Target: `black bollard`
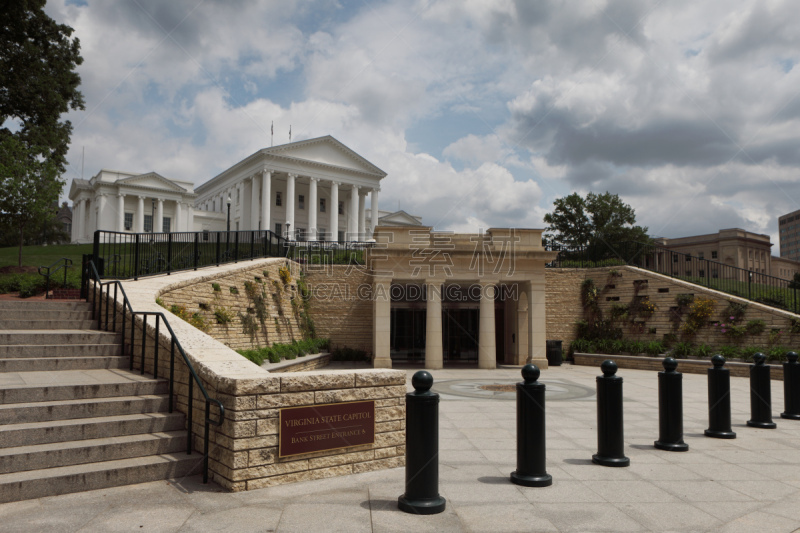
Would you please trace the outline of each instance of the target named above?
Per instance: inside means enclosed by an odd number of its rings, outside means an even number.
[[[713,368],[708,369],[709,428],[704,431],[705,436],[716,438],[729,439],[736,439],[736,433],[732,431],[731,422],[730,377],[730,369],[724,368],[725,358],[720,354],[715,354],[711,360]]]
[[[798,363],[798,355],[795,351],[786,353],[787,362],[783,364],[784,396],[785,411],[780,416],[785,419],[792,419],[796,420],[800,419],[800,363]]]
[[[771,408],[771,396],[770,367],[764,363],[766,359],[763,353],[756,353],[753,357],[754,364],[750,365],[750,375],[751,419],[746,422],[747,426],[768,429],[772,429],[777,427],[772,419]]]
[[[397,499],[399,509],[408,513],[428,515],[440,513],[445,510],[446,502],[438,493],[438,414],[439,394],[429,391],[433,384],[433,378],[428,371],[417,371],[411,379],[415,391],[406,394],[406,469],[405,493]]]
[[[682,374],[676,371],[679,362],[670,357],[666,357],[662,363],[665,371],[658,374],[659,399],[659,439],[653,443],[655,448],[668,451],[675,451],[679,452],[688,451],[689,447],[683,440],[682,378]]]
[[[606,360],[601,365],[603,376],[596,377],[597,389],[597,409],[598,453],[592,456],[592,462],[599,465],[615,467],[625,467],[630,465],[630,459],[624,456],[622,378],[615,375],[617,371],[617,364],[610,360]]]
[[[545,384],[537,382],[541,372],[535,365],[527,364],[521,369],[524,382],[516,384],[517,398],[517,470],[511,473],[511,482],[520,485],[531,487],[543,487],[552,485],[552,478],[546,471],[545,406]]]

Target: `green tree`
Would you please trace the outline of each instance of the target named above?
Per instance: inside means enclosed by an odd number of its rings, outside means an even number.
[[[44,13],[45,0],[0,0],[0,70],[0,211],[18,231],[20,236],[19,262],[21,263],[24,228],[34,220],[53,217],[52,204],[57,200],[64,183],[59,176],[65,172],[66,158],[72,127],[70,120],[62,121],[60,117],[71,109],[84,109],[83,97],[78,88],[81,79],[75,70],[81,62],[79,39],[70,39],[74,29],[57,23]]]
[[[647,227],[637,226],[634,208],[620,200],[619,195],[607,193],[597,194],[590,192],[584,198],[576,192],[554,201],[554,211],[546,214],[543,220],[548,224],[547,231],[551,233],[548,238],[553,242],[570,247],[588,246],[593,245],[600,249],[604,247],[612,250],[616,244],[623,242],[648,242]]]
[[[796,272],[793,277],[793,279],[789,282],[788,287],[791,289],[800,289],[800,272]]]

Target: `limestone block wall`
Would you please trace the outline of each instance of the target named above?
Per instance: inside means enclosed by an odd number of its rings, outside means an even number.
[[[548,268],[545,273],[546,323],[546,335],[548,340],[562,340],[565,355],[570,344],[576,337],[576,321],[583,318],[583,310],[580,292],[581,284],[586,277],[597,276],[596,271],[602,271],[602,277],[608,276],[604,269],[582,269]]]
[[[571,276],[570,283],[577,283],[578,304],[573,307],[582,313],[571,322],[583,317],[580,302],[580,283],[587,278],[593,279],[598,290],[600,308],[605,319],[609,317],[613,304],[630,305],[635,297],[646,298],[658,307],[650,318],[635,318],[633,324],[627,319],[621,319],[618,324],[626,339],[644,341],[663,340],[664,334],[677,333],[679,341],[686,340],[698,344],[707,344],[713,347],[730,345],[767,347],[770,343],[770,331],[782,331],[771,344],[781,346],[796,346],[800,340],[800,334],[791,334],[792,321],[800,319],[798,315],[710,289],[705,288],[634,267],[615,267],[611,268],[585,270],[582,277]],[[713,300],[715,304],[713,313],[709,321],[729,322],[729,315],[726,311],[729,301],[747,304],[744,316],[738,323],[742,326],[751,320],[764,320],[766,327],[760,335],[746,335],[738,339],[733,339],[722,332],[722,327],[707,325],[699,329],[696,334],[686,339],[675,326],[685,321],[685,316],[676,316],[677,294],[691,294],[695,296]],[[618,276],[611,276],[612,269],[618,272]]]
[[[629,369],[648,370],[656,372],[664,372],[663,357],[631,356],[622,355],[592,354],[575,353],[574,358],[574,364],[584,366],[593,366],[599,368],[603,361],[611,359],[617,364],[620,369]],[[713,367],[709,359],[679,359],[677,370],[682,373],[702,374],[706,375],[709,368]],[[730,371],[730,375],[734,377],[749,377],[751,364],[742,362],[726,361],[725,367]],[[770,379],[778,381],[783,381],[783,365],[767,365],[770,369]]]
[[[184,306],[190,314],[197,313],[202,316],[208,326],[209,335],[235,350],[256,348],[279,343],[290,343],[303,338],[299,314],[301,302],[296,281],[300,273],[298,264],[288,260],[276,260],[267,265],[252,268],[216,278],[186,285],[163,293],[160,297],[167,309],[174,305]],[[258,319],[254,303],[247,295],[246,283],[250,284],[264,297],[268,316],[262,321]],[[257,330],[252,336],[244,331],[242,317],[247,314],[255,318]],[[280,280],[279,271],[284,265],[291,271],[291,281],[286,285]],[[220,323],[215,315],[216,310],[222,310],[230,314],[232,321],[225,324]],[[214,288],[215,283],[219,286],[219,291]]]
[[[372,335],[373,325],[371,291],[372,277],[365,269],[350,266],[336,265],[319,268],[309,265],[306,269],[307,287],[311,294],[309,311],[315,325],[317,336],[330,339],[332,348],[341,347],[349,347],[372,353]]]
[[[209,473],[212,480],[231,491],[249,490],[278,484],[402,466],[405,460],[405,371],[381,369],[300,372],[272,374],[242,357],[223,344],[172,315],[155,303],[155,298],[197,284],[207,284],[216,279],[249,274],[281,260],[252,261],[250,266],[232,265],[122,283],[133,309],[138,312],[164,313],[209,396],[220,401],[225,409],[221,427],[211,425],[209,435]],[[372,444],[282,458],[278,457],[278,417],[280,408],[307,406],[368,399],[375,399],[376,435]],[[126,310],[125,335],[126,350],[133,355],[134,367],[163,378],[169,376],[172,341],[162,321],[156,336],[154,315],[147,318],[146,335],[142,336],[143,315],[135,314],[135,337],[131,344],[131,314]],[[199,472],[202,456],[206,402],[196,382],[192,387],[192,432]],[[175,375],[173,396],[176,411],[189,414],[189,373],[180,353],[176,348],[174,370]],[[117,303],[116,323],[110,319],[109,328],[122,332],[121,303]],[[213,420],[218,416],[218,409],[212,404],[209,415]],[[156,338],[158,342],[158,358],[156,363]]]

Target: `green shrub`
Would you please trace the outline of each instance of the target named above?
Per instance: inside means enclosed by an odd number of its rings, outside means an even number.
[[[675,298],[676,302],[680,308],[688,307],[693,302],[694,298],[694,294],[677,294]]]
[[[217,307],[214,311],[214,315],[218,324],[224,325],[228,324],[233,321],[234,316],[232,312],[226,308],[222,307]]]
[[[701,344],[696,346],[695,346],[692,352],[692,355],[699,357],[707,358],[711,356],[713,352],[713,350],[711,346],[707,344]]]
[[[748,321],[745,327],[747,335],[760,335],[766,329],[766,325],[765,321],[760,319]]]
[[[211,283],[212,287],[215,292],[219,292],[221,291],[221,287],[219,283]]]
[[[235,294],[235,295],[239,293],[238,288],[234,286],[229,287],[230,294]]]
[[[364,350],[361,350],[345,347],[335,349],[332,353],[331,359],[334,361],[369,361],[367,354]]]
[[[742,360],[747,361],[752,361],[753,355],[761,351],[761,349],[755,346],[748,346],[741,348],[739,354]]]
[[[722,355],[728,360],[739,358],[741,355],[741,351],[739,347],[735,346],[728,345],[724,345],[718,348],[718,352]]]
[[[768,362],[774,362],[778,363],[782,362],[785,358],[786,352],[790,351],[787,347],[783,346],[775,346],[768,349],[765,354]]]
[[[630,343],[629,348],[629,352],[636,355],[636,354],[645,353],[646,349],[645,343],[640,341],[635,341]]]
[[[675,344],[672,350],[672,354],[677,358],[685,358],[693,353],[693,346],[691,342],[680,342]]]
[[[657,356],[665,352],[666,349],[662,342],[658,341],[651,341],[645,344],[645,353],[652,356]]]

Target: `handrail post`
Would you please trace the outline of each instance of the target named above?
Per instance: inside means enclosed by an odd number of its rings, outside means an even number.
[[[117,309],[116,307],[118,291],[118,283],[115,283],[114,286],[115,290],[114,291],[114,302],[113,323],[113,331],[116,332],[116,327]]]
[[[234,258],[234,263],[238,263],[239,253],[239,233],[237,230],[235,233],[235,237]]]
[[[142,340],[141,361],[141,374],[143,375],[145,372],[146,346],[146,336],[147,318],[148,314],[143,314]]]
[[[196,271],[198,267],[198,255],[199,237],[199,233],[195,231],[194,236],[194,270]]]
[[[131,311],[131,337],[130,360],[130,371],[133,371],[134,367],[134,360],[135,338],[135,312]]]
[[[216,265],[219,266],[220,264],[220,258],[221,232],[216,232]]]
[[[159,344],[159,332],[160,320],[161,316],[158,314],[156,314],[155,334],[154,353],[154,357],[153,378],[158,380],[158,366]]]
[[[205,412],[204,435],[204,459],[203,468],[203,483],[208,483],[208,473],[209,451],[209,435],[210,407],[210,403],[209,399],[206,399],[205,404]]]
[[[168,403],[169,409],[169,413],[173,412],[174,383],[174,368],[175,346],[175,341],[174,336],[171,341],[170,360],[169,397]]]
[[[188,434],[187,437],[187,455],[191,455],[192,446],[193,406],[193,387],[194,381],[190,375],[189,377],[189,383],[187,417]]]
[[[255,231],[251,230],[250,249],[250,259],[254,259],[255,257],[254,251]]]
[[[109,317],[110,295],[110,284],[106,284],[106,299],[105,326],[105,331],[108,331]],[[101,296],[102,294],[102,289],[101,291]]]

